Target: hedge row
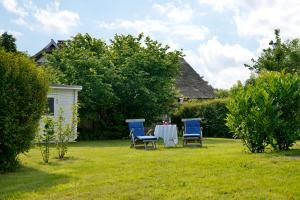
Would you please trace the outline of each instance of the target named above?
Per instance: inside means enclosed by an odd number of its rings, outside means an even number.
[[[172,117],[172,122],[177,124],[180,132],[182,131],[182,125],[181,118],[201,118],[201,125],[203,128],[203,135],[206,137],[224,137],[228,138],[233,136],[229,131],[229,130],[225,124],[226,123],[225,119],[228,113],[228,110],[225,104],[229,101],[226,99],[214,99],[210,100],[189,102],[182,104],[176,112]]]

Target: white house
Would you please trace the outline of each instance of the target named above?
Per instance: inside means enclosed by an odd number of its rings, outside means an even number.
[[[59,114],[59,109],[62,108],[64,112],[63,111],[63,116],[65,119],[65,123],[70,123],[72,117],[73,111],[72,106],[78,102],[78,93],[81,89],[82,91],[82,86],[72,85],[51,84],[53,85],[50,85],[50,89],[47,95],[48,101],[48,110],[47,108],[48,115],[52,116],[55,118],[57,118]],[[77,135],[70,139],[73,141],[77,138]],[[41,122],[41,129],[43,125]],[[77,126],[75,131],[76,133],[77,131]]]

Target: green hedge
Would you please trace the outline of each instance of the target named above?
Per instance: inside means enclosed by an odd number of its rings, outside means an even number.
[[[291,74],[283,72],[261,72],[259,76],[244,86],[242,84],[238,84],[232,89],[232,93],[228,105],[229,113],[227,119],[227,124],[231,131],[238,137],[242,139],[246,147],[252,152],[263,152],[268,145],[270,145],[276,150],[287,150],[292,146],[293,146],[300,134],[300,78],[298,74]]]
[[[18,166],[18,162],[17,158],[19,154],[28,151],[39,125],[40,118],[45,108],[47,100],[46,96],[48,89],[48,84],[44,72],[36,66],[32,60],[26,56],[18,53],[10,53],[6,52],[0,48],[0,172],[12,171]]]
[[[229,130],[225,124],[225,119],[227,115],[228,111],[226,104],[229,101],[226,99],[212,99],[214,100],[196,101],[188,102],[181,105],[177,111],[172,117],[172,122],[177,124],[179,131],[182,131],[182,125],[181,118],[201,118],[201,125],[203,128],[203,135],[206,137],[233,137]]]

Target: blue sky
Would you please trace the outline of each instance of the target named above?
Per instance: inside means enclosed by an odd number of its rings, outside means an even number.
[[[108,41],[115,34],[136,34],[143,32],[162,43],[167,44],[173,49],[183,49],[186,59],[201,76],[213,86],[219,88],[229,88],[238,80],[244,81],[249,77],[250,73],[243,65],[259,55],[273,37],[274,28],[280,28],[284,39],[299,37],[300,19],[299,15],[300,7],[300,1],[294,0],[184,0],[126,0],[103,0],[99,1],[91,0],[42,0],[38,1],[24,0],[0,0],[0,32],[7,31],[17,37],[17,46],[19,50],[26,51],[32,55],[48,44],[51,38],[55,40],[68,39],[77,33],[88,33],[95,37],[99,37]]]

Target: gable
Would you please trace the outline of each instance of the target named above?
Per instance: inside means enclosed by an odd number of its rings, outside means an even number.
[[[213,87],[208,84],[189,64],[183,59],[181,61],[181,65],[180,74],[176,82],[176,86],[177,88],[184,97],[191,99],[208,99],[215,98],[214,91]]]

